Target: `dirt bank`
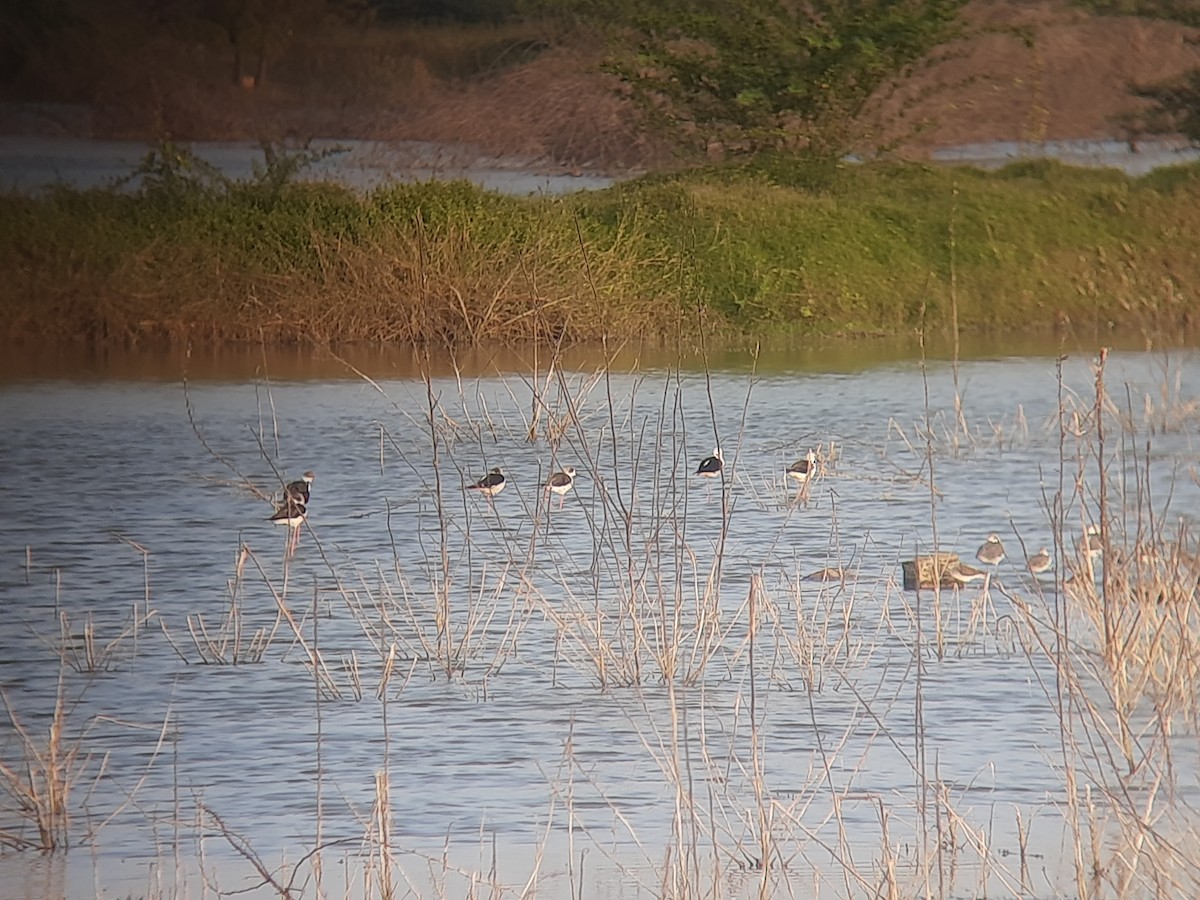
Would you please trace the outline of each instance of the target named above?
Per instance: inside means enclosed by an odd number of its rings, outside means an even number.
[[[326,55],[323,70],[342,79],[291,78],[283,65],[272,81],[250,90],[230,84],[220,45],[196,46],[183,53],[169,36],[147,32],[137,49],[110,65],[89,103],[4,104],[0,109],[0,133],[38,133],[114,139],[239,140],[333,138],[472,144],[485,154],[540,160],[570,170],[626,171],[661,166],[672,159],[667,146],[638,127],[637,111],[614,77],[602,72],[599,49],[562,45],[483,77],[446,79],[412,65],[401,74],[392,58],[367,59],[370,49],[328,41],[303,52]],[[1063,3],[977,0],[965,9],[963,33],[873,96],[861,118],[864,135],[860,150],[886,149],[917,159],[939,148],[986,141],[1037,141],[1128,137],[1121,119],[1143,103],[1130,94],[1129,84],[1161,81],[1200,66],[1200,32],[1174,23],[1128,17],[1097,17]],[[53,70],[5,92],[4,99],[61,100],[71,93],[68,85],[55,86]],[[363,58],[361,73],[345,62]]]

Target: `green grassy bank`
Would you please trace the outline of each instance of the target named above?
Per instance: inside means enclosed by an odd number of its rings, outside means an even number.
[[[290,341],[306,339],[470,343],[641,336],[665,340],[711,333],[875,333],[950,326],[955,314],[962,329],[1063,324],[1171,328],[1189,324],[1200,268],[1200,166],[1164,169],[1141,179],[1038,162],[1012,166],[998,173],[901,165],[847,166],[815,172],[779,159],[748,168],[701,171],[642,179],[603,192],[552,199],[517,199],[488,194],[460,182],[391,187],[363,197],[339,188],[265,179],[252,184],[211,183],[160,172],[138,193],[58,190],[36,197],[0,196],[0,338],[123,340],[154,338]]]

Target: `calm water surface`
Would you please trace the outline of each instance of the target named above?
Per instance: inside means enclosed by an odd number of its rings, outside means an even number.
[[[776,895],[870,895],[871,885],[843,877],[842,858],[876,882],[882,807],[901,865],[926,832],[916,812],[919,751],[965,822],[984,833],[1008,872],[987,871],[970,852],[947,895],[1015,893],[1015,809],[1031,824],[1035,895],[1072,894],[1061,826],[1058,721],[1041,681],[1049,670],[1022,650],[1008,593],[1051,604],[1023,574],[1021,547],[1052,543],[1043,498],[1060,478],[1055,347],[1027,355],[986,355],[962,363],[957,374],[969,438],[954,428],[954,368],[942,359],[922,366],[909,349],[764,354],[756,371],[744,352],[714,358],[712,372],[626,351],[605,372],[596,354],[570,356],[550,380],[532,353],[472,360],[460,373],[435,362],[427,384],[416,359],[354,360],[371,380],[311,353],[226,359],[108,356],[68,369],[61,359],[9,355],[0,388],[4,513],[0,520],[0,683],[13,712],[31,732],[44,734],[61,674],[72,738],[92,760],[74,789],[73,848],[66,854],[0,853],[0,896],[217,896],[217,889],[275,895],[220,830],[238,836],[281,884],[294,876],[297,896],[381,895],[371,878],[377,777],[387,777],[398,896],[482,895],[519,896],[532,880],[539,896],[637,897],[660,894],[683,788],[697,799],[693,816],[681,816],[725,896],[757,895],[755,833],[764,804],[788,862]],[[933,547],[937,542],[969,559],[988,532],[998,531],[1010,551],[993,591],[946,595],[948,652],[933,653],[928,611],[900,587],[899,563]],[[1162,385],[1196,398],[1200,355],[1114,351],[1108,381],[1142,424],[1146,394],[1159,405]],[[1200,511],[1194,419],[1183,417],[1153,435],[1154,491],[1185,517]],[[309,467],[317,471],[310,517],[291,560],[265,497]],[[808,448],[832,449],[828,470],[799,504],[782,471]],[[1066,389],[1089,400],[1092,356],[1081,348],[1062,363]],[[562,464],[581,472],[561,510],[538,487]],[[496,465],[510,482],[492,504],[461,488]],[[728,462],[724,484],[691,475],[718,441]],[[0,723],[0,760],[19,758],[18,738],[6,716]],[[800,580],[834,564],[857,573],[845,584]],[[931,498],[923,422],[929,420],[937,500]],[[305,854],[324,845],[319,877]],[[675,690],[662,677],[676,648]],[[83,634],[90,622],[96,649],[88,662]]]

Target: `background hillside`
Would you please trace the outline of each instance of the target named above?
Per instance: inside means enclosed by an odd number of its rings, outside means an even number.
[[[630,87],[604,66],[609,53],[595,35],[550,19],[496,22],[388,23],[343,14],[265,31],[235,57],[231,26],[214,13],[202,21],[182,18],[170,0],[151,4],[114,2],[111,13],[37,36],[18,65],[8,65],[0,95],[0,132],[59,134],[100,138],[301,140],[318,137],[457,142],[475,145],[490,154],[532,157],[571,168],[638,169],[666,165],[681,158],[720,158],[739,148],[678,120],[656,128]],[[1119,15],[1101,16],[1065,3],[975,0],[964,7],[951,38],[875,90],[854,118],[851,145],[864,152],[883,150],[918,159],[934,148],[981,141],[1130,137],[1123,119],[1147,103],[1131,94],[1130,85],[1160,82],[1200,67],[1199,31],[1172,20]]]

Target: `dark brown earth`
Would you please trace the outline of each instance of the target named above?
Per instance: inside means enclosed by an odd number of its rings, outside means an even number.
[[[250,91],[231,85],[218,49],[193,47],[192,70],[210,73],[205,79],[187,75],[178,46],[149,37],[125,60],[117,61],[82,116],[77,105],[36,109],[7,103],[0,111],[0,132],[30,131],[128,139],[268,139],[320,137],[449,142],[473,145],[488,154],[536,159],[570,168],[639,169],[663,165],[672,159],[666,144],[638,128],[636,110],[613,77],[600,72],[601,53],[565,45],[487,78],[463,82],[442,81],[417,66],[386,85],[373,75],[363,50],[349,46],[325,65],[344,79],[355,75],[345,60],[365,60],[355,88],[288,84],[285,72]],[[861,117],[861,151],[884,149],[917,159],[940,147],[996,140],[1034,141],[1131,137],[1122,119],[1145,105],[1129,91],[1130,84],[1159,82],[1200,66],[1200,31],[1165,21],[1127,17],[1097,17],[1058,1],[976,0],[965,10],[963,34],[873,96]]]
[[[1064,3],[976,0],[966,10],[967,28],[963,37],[936,50],[903,79],[876,94],[865,117],[878,144],[893,144],[907,155],[921,155],[932,148],[982,141],[1011,140],[1034,141],[1130,137],[1121,120],[1147,104],[1130,93],[1129,85],[1161,82],[1200,66],[1199,32],[1168,21],[1128,17],[1097,17]]]

